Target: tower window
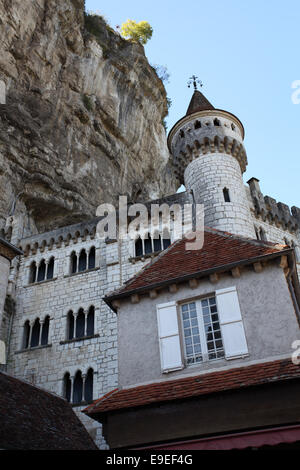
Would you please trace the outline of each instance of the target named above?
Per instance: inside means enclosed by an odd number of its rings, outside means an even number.
[[[77,339],[83,339],[94,335],[95,317],[95,310],[94,306],[90,306],[89,310],[86,311],[80,308],[75,316],[72,310],[69,311],[67,317],[67,332],[66,336],[67,340]]]
[[[85,250],[83,249],[80,254],[79,258],[78,269],[79,272],[85,271],[87,267],[87,255]]]
[[[226,202],[231,202],[230,199],[229,191],[228,188],[224,188],[223,190],[224,200]]]
[[[48,345],[49,330],[50,322],[50,317],[47,315],[44,320],[36,319],[33,324],[30,324],[29,320],[26,321],[24,325],[22,347],[22,349],[28,349]]]
[[[137,238],[135,244],[135,257],[138,257],[146,255],[150,255],[153,253],[157,253],[164,250],[170,246],[171,242],[170,236],[168,231],[164,230],[163,232],[163,236],[156,232],[152,237],[149,233],[142,238]]]
[[[201,122],[197,120],[195,123],[194,128],[197,129],[201,128]]]
[[[37,280],[36,279],[37,268],[35,260],[33,263],[32,261],[30,268],[29,283],[33,283]]]
[[[45,280],[46,270],[46,264],[44,260],[43,259],[40,263],[38,270],[38,273],[37,282],[41,282],[41,281]]]
[[[214,126],[220,126],[221,125],[219,119],[215,118],[214,121]]]
[[[78,370],[75,375],[76,376],[71,377],[69,372],[66,372],[63,379],[63,395],[67,401],[77,405],[84,403],[90,403],[93,399],[93,382],[94,370],[91,368],[89,368],[86,374],[82,374],[82,370]]]
[[[48,279],[53,279],[54,271],[54,257],[52,257],[48,263],[47,270],[47,279],[50,280]]]
[[[231,128],[234,132],[235,130],[235,125],[233,124],[231,124]]]
[[[264,229],[261,226],[259,232],[260,240],[265,241],[267,241],[266,233]]]
[[[185,135],[183,130],[180,130],[180,137],[183,138],[184,138],[184,134]]]
[[[88,263],[88,269],[92,269],[95,268],[95,247],[92,247],[89,252]]]

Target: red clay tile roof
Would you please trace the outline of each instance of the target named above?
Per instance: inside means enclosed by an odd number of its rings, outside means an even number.
[[[155,260],[140,271],[121,288],[105,297],[104,300],[111,300],[118,297],[125,297],[125,294],[143,288],[150,288],[165,281],[178,280],[183,277],[196,275],[210,271],[216,271],[221,269],[225,266],[231,266],[236,264],[245,263],[258,258],[280,253],[288,248],[287,246],[243,238],[228,233],[206,228],[204,235],[204,247],[200,250],[185,250],[186,239],[182,239],[175,242],[166,250],[159,255]]]
[[[0,373],[0,449],[11,450],[94,450],[98,449],[87,431],[73,410],[70,404],[60,397],[4,373]]]
[[[89,415],[95,415],[128,408],[132,408],[150,405],[152,404],[192,398],[219,392],[286,380],[296,378],[300,378],[300,366],[294,365],[290,359],[284,359],[271,362],[263,363],[204,374],[196,376],[158,382],[126,389],[116,389],[105,395],[82,411]]]

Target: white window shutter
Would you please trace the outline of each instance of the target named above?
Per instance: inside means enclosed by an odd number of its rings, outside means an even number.
[[[157,315],[159,339],[161,364],[162,372],[166,373],[172,371],[182,369],[183,365],[180,341],[178,321],[176,302],[171,302],[169,303],[161,304],[157,305]]]
[[[248,349],[241,313],[237,292],[235,287],[215,291],[216,293],[217,305],[221,329],[226,359],[229,359],[246,355],[248,354]]]

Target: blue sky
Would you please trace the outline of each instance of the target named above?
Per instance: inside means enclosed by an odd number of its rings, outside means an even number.
[[[152,39],[144,47],[150,63],[166,66],[170,75],[169,83],[165,84],[168,95],[172,102],[167,122],[169,128],[185,114],[192,92],[187,86],[188,78],[195,73],[205,85],[201,90],[216,108],[228,110],[237,116],[243,123],[246,131],[245,144],[249,162],[244,181],[255,175],[260,181],[262,192],[286,204],[300,206],[300,143],[300,104],[292,103],[292,83],[300,78],[300,29],[299,25],[300,11],[299,0],[214,0],[198,0],[189,2],[180,0],[125,0],[86,0],[86,9],[100,12],[113,28],[130,18],[136,21],[147,20],[154,30]]]

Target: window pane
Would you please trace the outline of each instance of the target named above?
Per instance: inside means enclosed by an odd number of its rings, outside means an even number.
[[[211,360],[219,358],[224,357],[224,352],[219,321],[217,310],[215,296],[208,299],[202,300],[202,311],[206,336],[207,345],[208,353],[208,359]]]
[[[186,360],[187,364],[191,364],[202,361],[202,354],[200,342],[199,329],[197,315],[196,306],[195,302],[188,304],[182,305],[181,308],[183,323],[183,327],[185,343]],[[190,326],[193,325],[193,328]]]

